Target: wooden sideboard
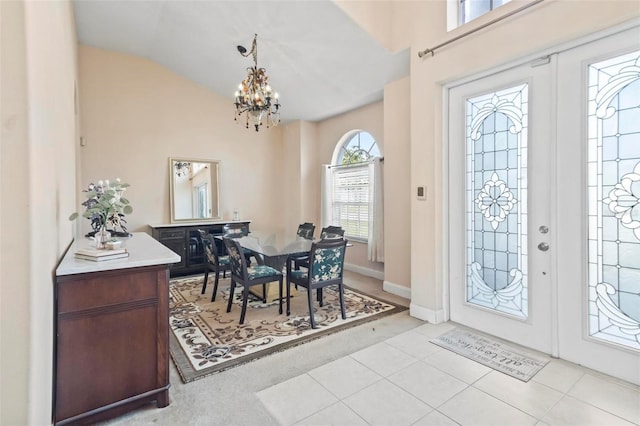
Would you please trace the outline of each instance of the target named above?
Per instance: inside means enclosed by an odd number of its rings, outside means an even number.
[[[168,290],[169,264],[179,261],[179,257],[145,233],[135,233],[127,245],[130,254],[129,258],[97,262],[75,259],[73,255],[78,245],[72,245],[56,271],[55,296],[55,384],[53,421],[56,425],[71,424],[88,424],[110,418],[153,401],[160,407],[169,405],[169,294]]]
[[[248,228],[251,221],[224,221],[220,222],[205,222],[201,223],[149,225],[152,231],[152,236],[157,240],[182,257],[182,262],[171,265],[170,272],[171,277],[194,274],[204,272],[206,265],[206,260],[203,247],[201,245],[198,230],[200,229],[214,235],[223,235],[223,225],[230,223],[239,224],[246,224]],[[218,248],[220,253],[225,253],[226,251],[221,241],[218,241]]]

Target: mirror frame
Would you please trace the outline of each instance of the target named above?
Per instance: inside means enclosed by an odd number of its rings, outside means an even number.
[[[180,157],[169,157],[169,191],[170,215],[171,223],[182,223],[205,222],[218,220],[222,219],[220,208],[220,187],[219,183],[220,171],[220,161],[218,160],[199,159]],[[217,195],[216,200],[215,210],[218,214],[208,218],[198,218],[176,219],[175,210],[175,202],[174,198],[175,190],[174,186],[175,182],[175,175],[174,166],[175,162],[206,163],[210,164],[212,176],[214,172],[216,184],[211,186],[209,196],[212,200],[212,192],[214,188]],[[213,167],[215,164],[215,173]],[[214,206],[212,205],[212,211]]]

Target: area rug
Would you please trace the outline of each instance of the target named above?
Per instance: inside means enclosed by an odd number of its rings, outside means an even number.
[[[532,377],[548,363],[549,359],[527,353],[503,343],[473,332],[456,328],[445,333],[430,341],[435,344],[484,365],[525,382],[529,381]]]
[[[201,294],[203,275],[170,280],[170,348],[171,356],[183,381],[187,383],[206,376],[309,341],[335,332],[402,311],[407,308],[389,302],[377,299],[350,288],[345,288],[345,301],[346,319],[342,320],[337,291],[332,288],[323,289],[324,307],[315,304],[314,318],[317,324],[316,330],[310,328],[306,289],[300,288],[291,299],[291,315],[278,314],[278,300],[265,303],[251,294],[244,325],[239,325],[241,306],[242,288],[237,286],[231,311],[227,314],[226,307],[229,295],[229,279],[221,279],[215,303],[210,301],[213,282],[209,283],[205,295]]]

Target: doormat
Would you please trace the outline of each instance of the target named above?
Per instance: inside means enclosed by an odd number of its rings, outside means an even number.
[[[208,283],[206,294],[201,294],[203,279],[201,275],[192,277],[172,279],[170,285],[170,354],[184,383],[188,383],[201,378],[291,347],[358,325],[406,310],[407,308],[369,296],[345,286],[344,296],[346,319],[342,320],[337,289],[330,287],[323,289],[324,306],[320,307],[314,294],[314,317],[317,324],[317,329],[310,328],[306,289],[300,287],[297,292],[292,285],[291,315],[278,314],[278,301],[264,301],[250,293],[244,325],[239,324],[242,296],[242,286],[236,286],[231,312],[226,312],[230,280],[221,278],[215,303],[210,301],[214,282]],[[287,305],[283,300],[283,313]],[[254,291],[262,286],[253,286]]]
[[[454,329],[430,341],[433,343],[460,355],[518,379],[527,382],[550,361],[542,357],[524,353],[520,350],[482,335],[459,329]]]

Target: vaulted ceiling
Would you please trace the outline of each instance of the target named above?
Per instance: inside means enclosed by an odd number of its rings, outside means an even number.
[[[282,121],[287,122],[295,120],[319,121],[382,99],[384,84],[409,75],[409,50],[394,53],[387,50],[359,26],[332,1],[322,0],[221,1],[217,0],[73,0],[79,42],[84,44],[147,58],[229,99],[231,110],[235,90],[246,75],[246,68],[254,64],[251,57],[242,57],[235,46],[240,45],[250,49],[254,34],[258,34],[258,66],[266,68],[271,86],[280,94]]]

